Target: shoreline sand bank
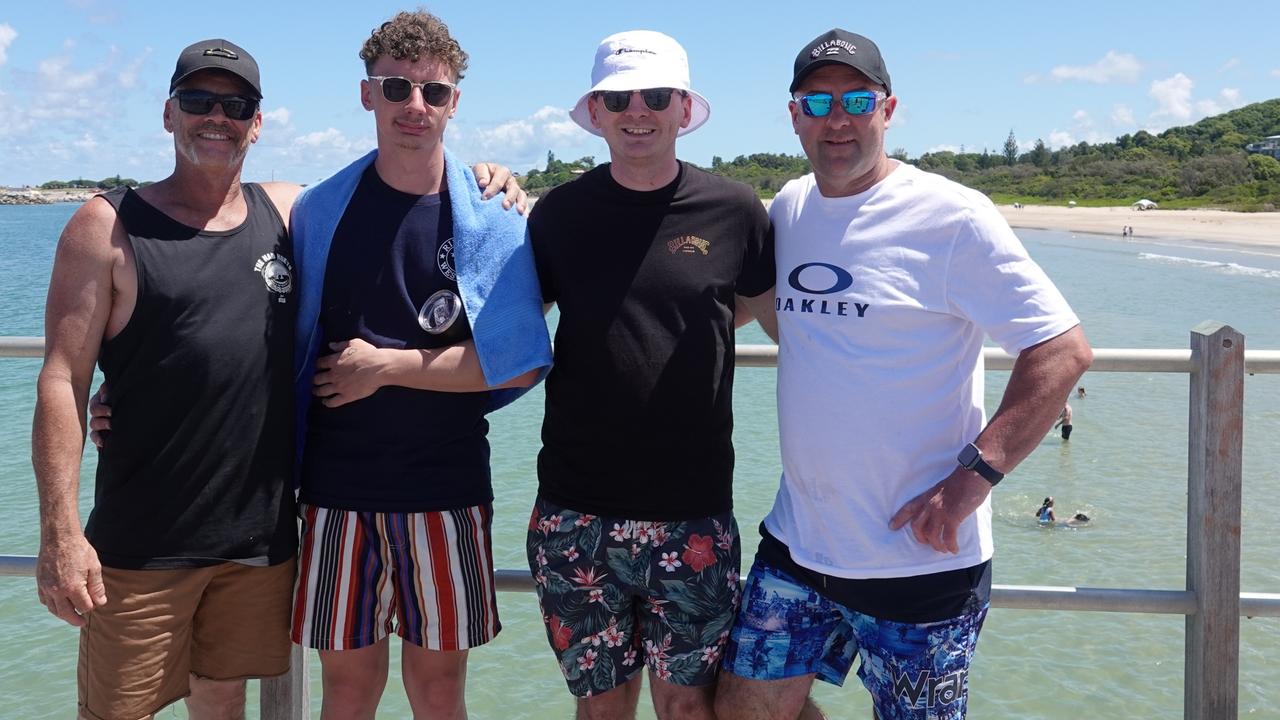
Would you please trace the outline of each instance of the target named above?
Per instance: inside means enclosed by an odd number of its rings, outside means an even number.
[[[1079,207],[1073,208],[1029,205],[1018,208],[1008,205],[996,206],[1013,228],[1056,230],[1094,234],[1132,240],[1155,239],[1231,244],[1280,249],[1280,212],[1247,213],[1213,210],[1156,210],[1138,211],[1130,208],[1112,207],[1107,208]],[[1123,226],[1131,226],[1134,230],[1131,238],[1122,237]]]

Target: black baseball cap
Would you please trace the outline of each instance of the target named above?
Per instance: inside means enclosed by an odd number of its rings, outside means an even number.
[[[837,28],[824,33],[806,44],[796,57],[793,78],[789,91],[794,93],[807,75],[820,67],[833,64],[843,64],[858,70],[874,82],[884,86],[888,94],[892,94],[889,74],[885,66],[879,49],[874,42],[863,36]]]
[[[238,77],[249,85],[258,99],[262,98],[259,70],[257,63],[251,55],[242,48],[226,40],[220,39],[211,39],[194,43],[183,50],[178,59],[169,89],[170,93],[187,78],[198,71],[209,69],[222,70]]]

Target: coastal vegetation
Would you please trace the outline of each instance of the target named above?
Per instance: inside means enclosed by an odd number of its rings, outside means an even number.
[[[1142,198],[1155,201],[1165,208],[1207,207],[1249,211],[1272,211],[1280,209],[1280,160],[1267,155],[1246,153],[1244,146],[1280,132],[1280,98],[1250,105],[1156,134],[1141,130],[1106,143],[1081,143],[1052,150],[1040,139],[1024,153],[1012,129],[996,152],[936,151],[910,159],[902,148],[892,151],[891,156],[982,191],[998,203],[1065,204],[1071,200],[1082,206],[1128,205]],[[714,156],[709,171],[752,185],[762,197],[771,197],[789,180],[810,172],[809,164],[802,155],[759,153],[739,156],[729,161]],[[522,183],[534,196],[595,166],[590,156],[565,164],[549,153],[546,171],[531,170]]]
[[[149,184],[149,182],[140,182],[132,178],[123,178],[119,175],[98,180],[87,180],[82,178],[74,180],[51,180],[40,185],[38,189],[49,190],[81,189],[106,191],[120,186],[137,187]]]

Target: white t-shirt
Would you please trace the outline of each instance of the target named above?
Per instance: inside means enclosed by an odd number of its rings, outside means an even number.
[[[969,567],[991,558],[993,551],[990,499],[963,523],[958,533],[959,554],[940,553],[916,541],[908,528],[891,532],[888,521],[901,506],[955,470],[957,453],[984,428],[982,343],[985,333],[1011,354],[1064,333],[1080,321],[986,196],[940,177],[901,163],[888,177],[862,194],[838,198],[822,197],[811,174],[786,184],[769,210],[775,228],[777,265],[776,304],[779,327],[778,400],[783,471],[781,487],[764,526],[788,546],[796,563],[821,573],[848,578],[904,577]]]

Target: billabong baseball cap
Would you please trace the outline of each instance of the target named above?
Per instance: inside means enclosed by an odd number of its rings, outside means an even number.
[[[605,38],[598,47],[592,73],[592,88],[579,99],[570,113],[571,117],[580,127],[598,136],[603,133],[592,125],[587,101],[593,93],[601,91],[620,91],[656,88],[673,88],[684,91],[693,99],[689,126],[679,129],[678,136],[691,132],[706,122],[710,113],[710,105],[706,98],[691,89],[687,54],[679,43],[665,34],[653,31],[638,30],[618,33]]]
[[[844,64],[861,72],[874,82],[883,85],[888,94],[892,95],[889,73],[885,67],[880,51],[876,44],[863,36],[840,29],[833,29],[808,42],[795,59],[793,80],[789,90],[793,94],[805,78],[812,72],[822,66],[834,64]]]
[[[259,69],[253,57],[242,48],[226,40],[220,39],[211,39],[194,43],[182,51],[177,61],[169,90],[171,94],[186,78],[199,71],[209,69],[221,70],[237,76],[249,85],[258,99],[262,98]]]

